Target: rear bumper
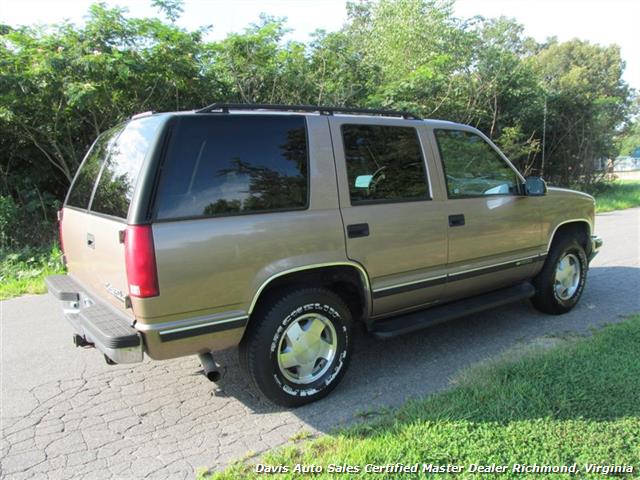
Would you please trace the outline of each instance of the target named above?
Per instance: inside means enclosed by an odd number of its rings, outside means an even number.
[[[603,240],[599,237],[595,235],[591,235],[591,250],[589,256],[589,263],[599,252],[599,251],[603,244]]]
[[[65,317],[72,326],[76,334],[82,337],[86,343],[91,344],[105,355],[111,361],[117,363],[135,363],[143,361],[143,342],[140,333],[132,327],[130,319],[110,306],[87,295],[83,288],[68,275],[54,275],[46,278],[45,282],[49,292],[52,296],[62,302]]]

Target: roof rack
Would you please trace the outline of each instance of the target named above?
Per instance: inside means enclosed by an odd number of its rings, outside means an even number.
[[[195,111],[195,113],[211,113],[215,111],[220,111],[223,113],[229,113],[229,110],[261,110],[276,111],[309,112],[317,112],[322,115],[332,115],[335,113],[360,114],[402,117],[402,118],[420,120],[421,118],[410,112],[402,111],[375,109],[370,109],[343,107],[304,105],[259,104],[223,103],[215,103]]]

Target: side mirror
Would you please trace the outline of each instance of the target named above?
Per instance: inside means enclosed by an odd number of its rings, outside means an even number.
[[[532,176],[526,177],[525,189],[525,195],[530,196],[542,196],[546,195],[547,191],[547,187],[546,183],[541,177]]]

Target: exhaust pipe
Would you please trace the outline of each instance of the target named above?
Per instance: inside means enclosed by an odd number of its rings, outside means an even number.
[[[215,361],[210,353],[206,353],[202,354],[198,354],[201,363],[204,371],[204,375],[212,382],[217,382],[222,376],[221,369],[219,365]]]
[[[78,334],[73,334],[73,342],[76,347],[85,347],[90,346],[88,347],[93,347],[94,345],[86,340],[85,338]]]

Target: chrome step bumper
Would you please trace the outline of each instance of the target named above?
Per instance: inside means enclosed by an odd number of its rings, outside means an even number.
[[[74,279],[67,275],[52,275],[44,280],[51,295],[62,302],[65,317],[72,326],[76,334],[82,337],[86,343],[92,345],[104,354],[106,358],[115,363],[135,363],[143,361],[143,342],[140,333],[130,325],[131,320],[126,316],[109,305],[89,296]]]

